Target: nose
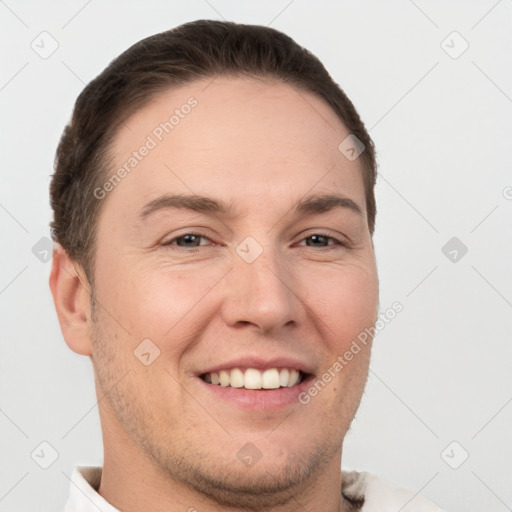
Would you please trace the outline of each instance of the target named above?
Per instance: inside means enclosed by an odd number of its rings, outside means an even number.
[[[224,299],[222,306],[222,315],[226,324],[232,327],[239,328],[244,325],[251,325],[265,333],[269,333],[283,327],[298,324],[300,313],[303,307],[300,297],[300,291],[296,289],[297,283],[293,283],[293,273],[277,250],[266,248],[258,258],[250,263],[246,261],[235,252],[233,256],[233,267],[226,277],[226,285]]]

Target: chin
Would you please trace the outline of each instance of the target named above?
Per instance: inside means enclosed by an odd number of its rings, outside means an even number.
[[[291,453],[280,465],[270,460],[265,460],[264,456],[251,465],[247,465],[237,459],[224,460],[213,463],[211,457],[205,455],[201,460],[208,460],[208,464],[200,464],[193,466],[190,461],[182,460],[179,465],[179,473],[178,477],[181,481],[217,504],[224,507],[237,507],[249,510],[258,510],[283,505],[287,503],[322,474],[322,468],[327,465],[331,457],[326,451],[318,447],[312,449],[310,453]]]

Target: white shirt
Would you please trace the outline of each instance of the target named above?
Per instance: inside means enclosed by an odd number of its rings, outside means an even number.
[[[411,491],[393,486],[377,476],[367,472],[343,471],[343,481],[342,492],[345,497],[352,500],[356,500],[364,497],[364,504],[360,512],[443,512],[440,508],[425,498]],[[120,512],[97,493],[101,478],[102,467],[75,467],[71,477],[71,484],[69,496],[65,506],[64,512]]]

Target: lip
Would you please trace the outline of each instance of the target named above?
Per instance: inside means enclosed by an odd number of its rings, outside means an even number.
[[[308,375],[313,373],[311,366],[297,359],[289,357],[278,357],[270,359],[265,359],[255,356],[246,356],[246,357],[230,360],[208,368],[197,373],[197,377],[206,373],[218,372],[222,370],[230,370],[234,368],[239,368],[242,370],[249,368],[253,368],[262,371],[269,369],[276,368],[280,369],[284,368],[295,369],[299,370]]]
[[[309,388],[314,377],[312,374],[307,374],[305,378],[301,383],[291,387],[284,387],[276,389],[261,390],[252,390],[243,388],[225,387],[204,382],[198,375],[197,380],[204,390],[214,400],[220,400],[225,404],[227,403],[246,411],[253,411],[268,412],[279,411],[295,404],[300,405],[298,395]]]

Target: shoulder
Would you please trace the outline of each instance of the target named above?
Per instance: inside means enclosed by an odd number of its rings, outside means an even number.
[[[444,512],[438,506],[419,494],[410,490],[395,486],[374,474],[366,472],[348,471],[343,471],[343,480],[342,493],[348,499],[356,503],[364,502],[360,512],[395,512],[399,510],[402,512]]]

